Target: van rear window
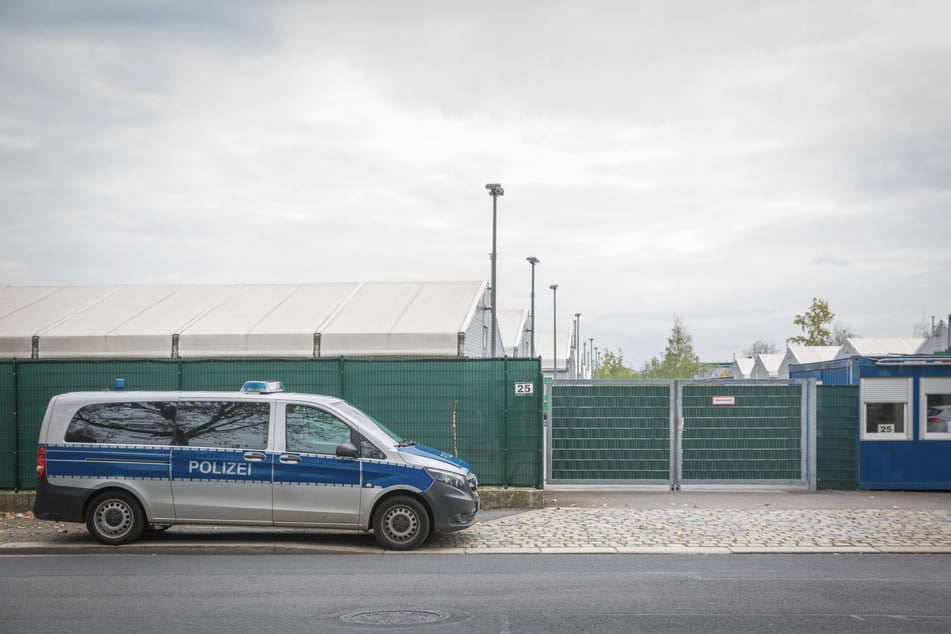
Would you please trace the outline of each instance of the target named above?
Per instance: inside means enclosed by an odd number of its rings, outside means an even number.
[[[261,449],[266,448],[267,442],[270,406],[266,403],[215,401],[181,401],[177,402],[135,402],[94,404],[79,409],[68,426],[65,438],[66,442],[116,444],[161,445]]]

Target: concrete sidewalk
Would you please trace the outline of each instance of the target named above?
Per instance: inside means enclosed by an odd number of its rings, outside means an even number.
[[[807,491],[792,489],[697,488],[678,491],[601,487],[552,487],[545,490],[545,508],[492,510],[481,513],[479,523],[462,532],[433,536],[417,554],[550,554],[587,553],[626,554],[867,553],[951,553],[951,492]],[[174,526],[166,532],[147,534],[137,543],[120,547],[107,547],[92,540],[80,524],[69,524],[65,532],[44,533],[38,541],[0,542],[0,554],[84,554],[107,553],[152,554],[384,554],[371,535],[315,530]]]

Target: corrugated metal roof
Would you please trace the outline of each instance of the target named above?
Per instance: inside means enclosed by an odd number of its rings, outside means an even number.
[[[457,356],[460,332],[464,332],[488,286],[483,280],[454,282],[396,282],[250,285],[160,286],[0,287],[0,357],[30,358],[33,336],[39,336],[39,358],[112,356],[153,357],[171,356],[173,334],[178,336],[179,356],[227,356],[231,355],[310,356],[315,353],[315,334],[320,334],[320,352],[323,356],[364,355],[414,355]]]

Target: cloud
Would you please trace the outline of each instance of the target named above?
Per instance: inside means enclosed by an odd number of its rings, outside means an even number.
[[[499,293],[504,307],[528,305],[529,254],[541,259],[537,274],[539,323],[551,322],[550,283],[559,283],[560,324],[579,312],[600,347],[622,349],[634,365],[663,349],[675,314],[682,316],[703,358],[727,359],[761,337],[781,343],[794,332],[791,319],[818,296],[863,335],[893,336],[924,313],[946,312],[948,253],[939,240],[950,231],[951,106],[946,3],[692,2],[665,3],[567,2],[448,4],[441,2],[160,2],[144,4],[83,0],[75,3],[5,2],[0,9],[0,187],[5,231],[0,234],[0,283],[37,284],[323,281],[390,279],[488,279],[492,205],[483,183],[501,181],[507,193],[498,203]]]

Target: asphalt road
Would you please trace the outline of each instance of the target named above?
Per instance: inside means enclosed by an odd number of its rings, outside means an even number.
[[[405,554],[397,556],[96,556],[63,558],[38,556],[0,557],[0,630],[56,632],[99,631],[169,632],[374,631],[400,624],[400,632],[636,632],[643,631],[712,632],[951,632],[951,555],[824,555],[652,556],[556,555],[544,557],[501,555],[477,557]]]

